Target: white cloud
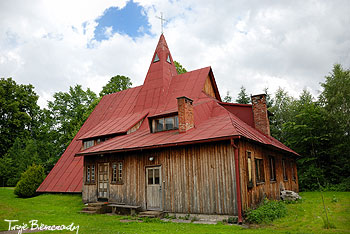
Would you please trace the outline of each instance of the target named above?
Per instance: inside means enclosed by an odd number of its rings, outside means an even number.
[[[178,61],[188,70],[196,69],[211,65],[222,96],[229,90],[234,97],[239,91],[240,86],[244,85],[249,93],[261,93],[263,88],[268,87],[272,93],[280,86],[286,88],[292,95],[298,95],[304,87],[316,95],[324,76],[331,70],[334,63],[341,63],[348,68],[350,64],[350,31],[346,29],[350,23],[348,12],[350,5],[349,1],[244,1],[196,1],[192,0],[166,1],[161,0],[145,1],[137,1],[144,7],[144,12],[149,20],[151,33],[158,35],[160,31],[160,23],[156,16],[163,12],[168,21],[165,26],[165,35],[174,59]],[[40,102],[41,106],[55,92],[68,90],[69,85],[81,84],[98,93],[111,76],[119,74],[130,76],[135,85],[142,85],[158,38],[147,35],[140,38],[133,39],[125,35],[114,34],[107,28],[108,39],[100,42],[94,41],[94,31],[97,25],[95,21],[107,9],[113,6],[121,8],[126,5],[126,1],[75,1],[61,0],[51,1],[35,0],[27,2],[13,0],[0,2],[0,77],[13,77],[18,83],[32,83],[41,97]]]

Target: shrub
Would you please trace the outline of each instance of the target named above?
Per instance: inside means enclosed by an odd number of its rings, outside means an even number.
[[[33,164],[32,166],[28,167],[28,168],[23,174],[22,172],[21,178],[18,182],[15,188],[14,192],[17,196],[22,197],[32,197],[36,195],[36,190],[45,178],[45,174],[44,169],[41,165],[37,165]]]
[[[232,216],[228,218],[227,221],[227,222],[231,224],[238,223],[238,217],[232,217]]]
[[[265,199],[262,205],[257,208],[258,209],[252,210],[248,210],[246,214],[246,220],[250,223],[255,223],[259,224],[264,223],[269,223],[278,218],[284,217],[287,213],[287,209],[285,203],[281,201],[270,201],[267,199]]]

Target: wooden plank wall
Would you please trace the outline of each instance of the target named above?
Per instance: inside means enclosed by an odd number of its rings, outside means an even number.
[[[110,201],[134,205],[139,205],[146,210],[146,190],[145,167],[150,166],[162,165],[162,210],[170,212],[183,213],[224,214],[237,215],[236,188],[234,158],[234,151],[229,142],[212,143],[143,151],[136,153],[122,153],[111,156],[96,157],[96,162],[110,162],[123,160],[124,164],[124,185],[114,185],[110,184]],[[96,201],[96,185],[83,185],[83,200],[91,202]],[[85,163],[94,161],[95,156],[86,156]],[[150,156],[154,157],[154,162],[149,161]]]
[[[203,86],[203,91],[207,94],[213,97],[214,98],[216,98],[214,89],[210,78],[209,75],[208,75],[205,81],[204,88]]]
[[[280,186],[284,186],[284,188],[288,190],[292,190],[298,193],[298,183],[297,170],[296,166],[295,159],[287,155],[283,155],[282,153],[269,149],[260,145],[250,143],[242,140],[239,144],[240,166],[241,189],[242,201],[242,207],[245,211],[248,207],[252,208],[259,204],[264,197],[271,199],[279,199],[280,193]],[[263,160],[265,179],[264,183],[257,184],[256,181],[255,158],[259,158]],[[253,188],[248,189],[247,163],[247,157],[246,152],[251,151],[252,167]],[[270,181],[270,175],[269,156],[273,156],[275,158],[276,176],[276,181]],[[283,157],[286,161],[286,167],[288,178],[287,182],[283,178],[282,161]],[[293,166],[295,171],[296,176],[296,180],[292,180],[292,171],[291,166]]]

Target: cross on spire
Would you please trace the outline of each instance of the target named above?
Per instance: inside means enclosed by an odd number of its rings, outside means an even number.
[[[167,21],[167,19],[166,21],[163,17],[163,13],[161,11],[161,16],[159,17],[160,16],[156,16],[156,18],[160,19],[161,23],[161,32],[163,35],[163,23]]]

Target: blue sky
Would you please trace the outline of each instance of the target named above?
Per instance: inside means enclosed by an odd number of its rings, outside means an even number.
[[[98,24],[94,32],[96,41],[106,40],[115,33],[126,34],[132,38],[144,36],[142,35],[146,34],[150,34],[150,26],[147,18],[144,12],[142,7],[138,4],[133,2],[134,1],[129,1],[124,8],[111,7],[105,10],[102,16],[97,19],[96,21]],[[106,29],[110,31],[106,34]]]

